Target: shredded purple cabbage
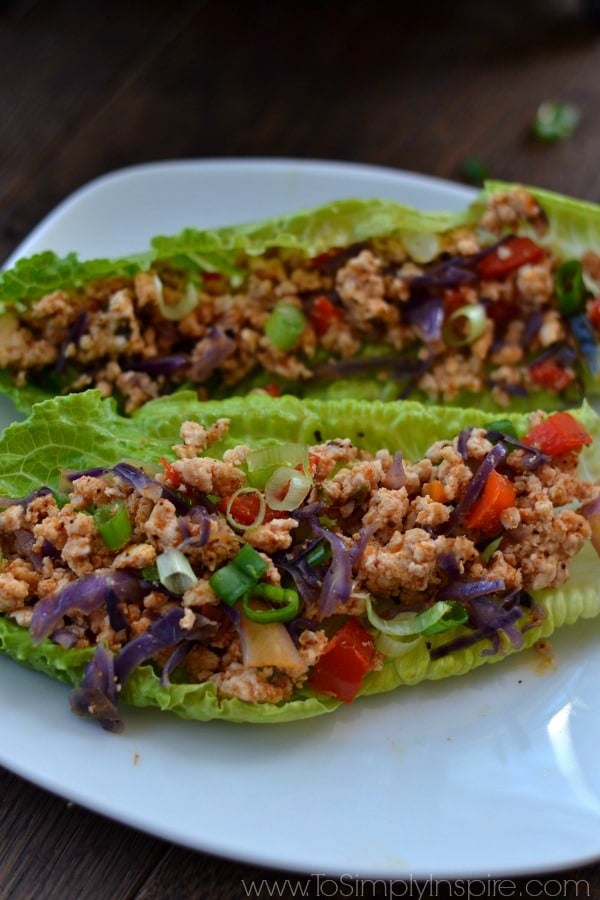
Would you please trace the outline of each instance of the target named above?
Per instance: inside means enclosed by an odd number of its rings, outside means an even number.
[[[69,346],[73,344],[77,345],[87,329],[89,322],[89,316],[87,311],[83,311],[75,320],[72,324],[66,339],[62,344],[55,366],[56,373],[62,374],[65,370],[67,363],[67,350]]]
[[[237,343],[221,328],[214,326],[208,329],[207,337],[200,341],[190,358],[190,376],[195,383],[204,382],[234,351]]]
[[[77,715],[89,717],[97,719],[105,730],[116,733],[123,731],[123,723],[118,712],[116,700],[116,686],[114,668],[114,655],[102,645],[98,645],[92,658],[86,668],[81,685],[70,692],[69,698],[72,711]]]
[[[375,370],[388,370],[393,375],[409,375],[422,371],[423,361],[417,358],[409,358],[390,354],[377,356],[346,359],[328,362],[314,370],[314,376],[318,378],[335,378]]]
[[[177,548],[182,549],[185,547],[194,548],[201,548],[207,544],[210,536],[211,522],[211,517],[209,512],[202,506],[193,506],[186,515],[178,517],[177,523],[183,539]],[[193,534],[191,525],[200,526],[199,533]]]
[[[402,451],[397,451],[393,458],[392,464],[382,480],[382,484],[385,489],[396,490],[402,487],[406,482],[406,474],[403,461],[403,456]]]
[[[443,301],[439,296],[425,300],[413,299],[406,304],[403,310],[403,315],[406,322],[417,329],[422,340],[426,343],[430,343],[441,338],[444,315],[444,306]]]
[[[483,460],[467,487],[463,495],[452,512],[444,530],[449,533],[454,532],[463,522],[470,509],[479,497],[492,470],[497,469],[507,456],[507,451],[503,443],[497,443]]]
[[[502,602],[495,601],[488,596],[473,597],[468,603],[469,613],[469,626],[474,630],[470,633],[465,633],[450,641],[430,649],[429,654],[432,660],[440,659],[450,654],[467,648],[483,640],[491,640],[491,647],[481,650],[481,656],[493,655],[499,651],[499,636],[502,631],[507,637],[513,650],[522,649],[524,641],[523,635],[517,623],[524,615],[524,611],[515,600],[515,591]]]
[[[75,612],[90,613],[115,598],[115,601],[138,602],[143,594],[143,586],[137,576],[125,570],[114,570],[105,568],[80,578],[58,591],[38,601],[34,606],[29,631],[35,645],[50,636],[59,625],[64,617]]]
[[[311,602],[316,600],[320,594],[323,574],[323,566],[313,566],[308,561],[308,556],[321,539],[315,539],[305,548],[296,554],[285,551],[277,551],[272,558],[276,567],[291,577],[300,596],[304,602]]]
[[[504,580],[500,578],[490,579],[483,578],[469,581],[457,581],[448,585],[439,592],[437,596],[437,600],[455,600],[461,602],[468,601],[486,595],[495,594],[504,590],[505,586]]]
[[[217,630],[219,624],[197,614],[195,626],[191,629],[181,627],[181,621],[187,612],[180,607],[172,607],[145,632],[132,640],[121,649],[115,658],[115,676],[118,684],[124,685],[131,674],[138,666],[155,656],[159,651],[174,648],[181,642],[200,639],[208,636]]]
[[[320,604],[321,613],[325,617],[332,615],[335,609],[349,600],[352,588],[352,564],[350,554],[343,539],[339,536],[319,524],[313,524],[313,532],[318,536],[327,540],[331,547],[332,555],[330,562],[323,580]]]
[[[184,353],[178,353],[167,356],[151,358],[135,357],[128,358],[121,361],[121,368],[145,373],[153,377],[160,375],[171,375],[177,373],[188,364],[190,359],[189,355]]]

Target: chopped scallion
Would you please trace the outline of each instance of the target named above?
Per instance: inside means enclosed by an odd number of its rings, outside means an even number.
[[[557,269],[555,275],[555,287],[559,311],[565,315],[572,315],[581,311],[584,305],[587,294],[583,276],[583,269],[581,264],[578,260],[572,259],[561,264]]]
[[[544,101],[538,108],[532,128],[532,133],[536,139],[549,143],[554,143],[568,138],[572,133],[580,120],[580,110],[574,104],[567,102],[558,102]]]
[[[277,585],[263,584],[257,584],[243,596],[243,610],[248,619],[260,624],[291,621],[298,615],[300,601],[299,595],[294,589],[284,589]],[[249,605],[253,597],[266,599],[278,608],[257,609]]]
[[[213,573],[209,580],[209,585],[226,605],[232,605],[258,583],[260,579],[267,569],[268,565],[259,553],[247,543],[230,562]]]
[[[448,318],[443,327],[443,336],[446,343],[450,346],[462,346],[474,343],[485,331],[487,323],[486,311],[483,305],[475,303],[463,306],[453,312]]]
[[[98,507],[93,514],[94,523],[104,543],[109,550],[120,550],[129,540],[132,533],[132,526],[124,503],[120,501],[109,505]]]
[[[265,334],[269,341],[277,348],[281,350],[289,350],[295,346],[307,325],[307,321],[301,309],[288,301],[280,301],[273,309],[265,324]]]
[[[183,594],[198,582],[198,578],[194,572],[186,556],[178,548],[169,547],[157,556],[156,563],[159,581],[165,588],[175,594]]]

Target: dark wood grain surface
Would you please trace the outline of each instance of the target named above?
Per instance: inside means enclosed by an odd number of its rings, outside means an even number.
[[[202,157],[269,156],[359,161],[461,180],[464,159],[476,156],[495,177],[532,183],[600,203],[600,28],[590,13],[595,4],[568,0],[421,0],[417,3],[364,0],[219,2],[78,0],[17,0],[0,4],[0,257],[5,258],[48,211],[80,185],[113,169],[145,161]],[[74,806],[0,769],[0,898],[116,898],[218,898],[222,900],[244,897],[250,879],[266,879],[259,896],[317,896],[307,877],[265,871],[180,848]],[[513,878],[515,891],[501,896],[600,897],[600,864],[591,864],[574,870],[541,874],[537,880]],[[570,139],[550,146],[531,139],[530,127],[538,105],[549,98],[577,104],[582,121]],[[390,885],[355,885],[329,882],[319,896],[393,897]],[[403,896],[448,897],[468,896],[464,885],[445,883],[418,888],[407,883]]]

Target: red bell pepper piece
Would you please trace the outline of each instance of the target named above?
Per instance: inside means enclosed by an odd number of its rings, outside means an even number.
[[[555,412],[545,420],[531,429],[523,438],[523,443],[536,447],[544,453],[550,456],[560,456],[570,452],[580,452],[582,448],[592,442],[592,438],[579,422],[570,414],[565,412]]]
[[[515,505],[516,499],[515,488],[509,479],[492,469],[486,480],[483,490],[477,501],[473,504],[466,517],[466,522],[469,528],[481,531],[485,534],[495,534],[501,527],[501,515],[503,511]]]
[[[308,686],[317,692],[331,696],[343,702],[351,702],[359,691],[364,677],[373,667],[375,655],[375,646],[373,638],[357,619],[349,618],[339,631],[331,638],[324,652],[317,662],[308,680]]]
[[[547,360],[531,366],[530,371],[531,380],[540,387],[556,391],[561,391],[565,389],[574,381],[575,377],[574,373],[566,370],[551,360]]]
[[[477,266],[480,276],[485,279],[501,278],[509,274],[525,264],[538,262],[545,257],[545,250],[528,237],[512,236],[502,243],[493,251],[481,259]]]
[[[343,316],[342,310],[338,307],[325,295],[321,295],[315,299],[309,314],[309,320],[317,336],[322,337],[329,329],[331,325],[342,320]]]

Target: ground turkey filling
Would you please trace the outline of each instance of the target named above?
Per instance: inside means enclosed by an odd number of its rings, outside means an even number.
[[[556,271],[561,261],[534,243],[515,247],[510,234],[526,222],[531,233],[542,235],[547,226],[536,200],[519,188],[493,196],[476,229],[459,228],[435,238],[425,254],[427,261],[399,237],[375,240],[310,258],[299,253],[275,249],[260,257],[241,257],[236,261],[244,276],[239,287],[219,273],[189,273],[164,263],[137,275],[93,282],[76,290],[57,290],[35,301],[21,315],[6,313],[1,322],[0,365],[8,370],[17,387],[31,382],[64,393],[97,386],[105,396],[116,395],[127,414],[152,399],[185,384],[198,388],[201,399],[232,388],[302,393],[303,385],[315,380],[326,385],[341,376],[363,372],[381,381],[382,399],[404,398],[416,391],[433,401],[460,402],[460,394],[489,392],[498,405],[508,406],[513,398],[540,387],[561,395],[571,407],[580,395],[577,336],[557,308]],[[591,296],[582,314],[589,337],[600,324],[600,316]],[[581,261],[586,277],[599,278],[600,258],[590,250]],[[491,267],[484,248],[492,246],[496,266]]]
[[[510,597],[522,631],[540,613],[527,600],[529,591],[558,586],[567,581],[569,561],[590,537],[590,525],[578,509],[599,497],[600,485],[578,479],[576,451],[553,458],[526,449],[483,428],[466,429],[453,440],[436,442],[420,461],[410,462],[386,448],[372,454],[355,447],[349,439],[332,440],[307,448],[308,493],[294,510],[275,512],[266,507],[256,524],[244,525],[234,517],[235,507],[227,500],[248,485],[247,462],[251,449],[240,445],[215,457],[202,454],[226,435],[229,421],[220,419],[209,427],[186,421],[181,428],[182,443],[174,448],[176,458],[151,475],[130,464],[68,475],[69,492],[59,494],[44,487],[26,498],[6,500],[0,516],[0,612],[29,629],[36,641],[48,637],[67,649],[102,645],[115,655],[174,615],[178,618],[173,638],[147,651],[159,669],[177,670],[185,682],[212,682],[219,696],[269,704],[287,700],[307,679],[341,621],[353,616],[372,631],[365,615],[367,599],[388,619],[401,612],[426,610],[453,585],[493,584],[492,599],[499,607]],[[245,659],[239,603],[229,606],[212,588],[209,579],[249,545],[265,564],[260,584],[296,589],[302,600],[293,621],[277,624],[293,638],[294,664],[250,666]],[[494,459],[493,467],[510,486],[511,502],[492,525],[485,518],[470,526],[464,500],[478,475]],[[182,593],[165,587],[156,574],[156,562],[168,548],[177,548],[189,563],[194,580]],[[94,511],[120,502],[130,524],[130,534],[117,549],[109,549],[97,526]],[[341,599],[331,587],[332,570],[347,571],[347,595]],[[331,551],[308,571],[306,550],[320,545]],[[459,592],[469,615],[474,612],[467,595]],[[532,415],[532,423],[543,421],[543,414]],[[375,656],[372,667],[381,666],[381,655]],[[256,488],[239,497],[262,493]]]

